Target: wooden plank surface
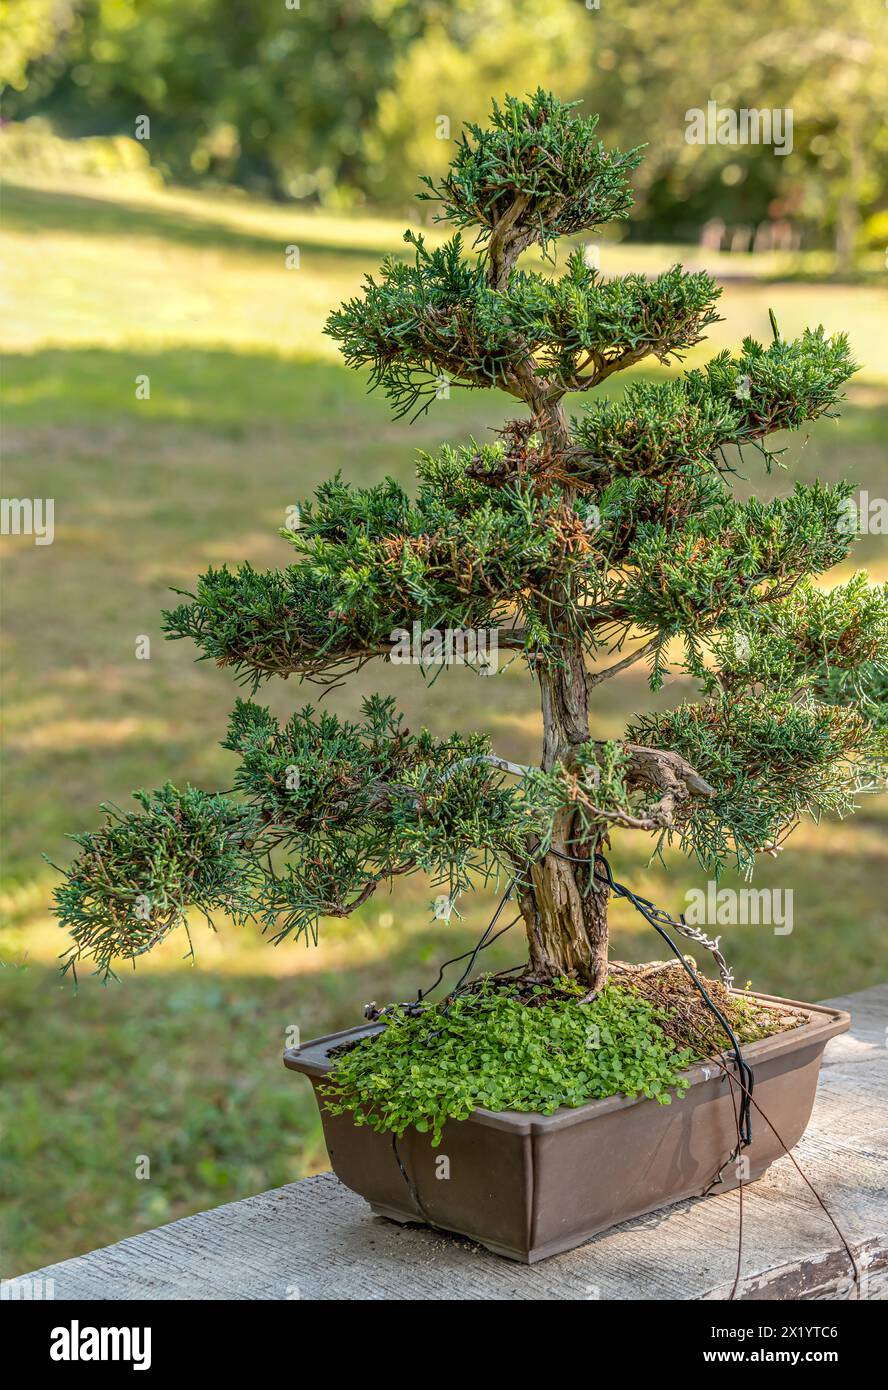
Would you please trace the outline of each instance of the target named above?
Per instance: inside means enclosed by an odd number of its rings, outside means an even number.
[[[527,1268],[502,1260],[467,1241],[417,1227],[399,1227],[372,1216],[364,1202],[339,1184],[332,1174],[325,1174],[192,1216],[25,1276],[59,1299],[312,1300],[599,1300],[638,1298],[669,1300],[725,1298],[732,1287],[736,1265],[739,1198],[736,1192],[686,1202],[614,1228],[574,1251]],[[852,1031],[828,1043],[812,1123],[794,1154],[827,1203],[853,1249],[863,1272],[861,1296],[888,1299],[888,984],[828,1002],[852,1012]],[[787,1157],[744,1193],[744,1251],[739,1296],[746,1299],[857,1298],[848,1258],[837,1235]],[[15,1297],[18,1290],[7,1286],[3,1297]]]

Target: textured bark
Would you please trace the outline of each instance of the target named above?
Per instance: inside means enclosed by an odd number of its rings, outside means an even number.
[[[590,879],[589,869],[549,854],[531,869],[531,883],[520,902],[528,937],[531,972],[543,978],[566,975],[575,978],[591,992],[597,992],[606,983],[608,954],[608,890]],[[559,849],[564,842],[558,836],[552,848]]]
[[[608,890],[593,878],[594,854],[603,840],[586,841],[581,849],[573,842],[574,812],[565,812],[556,823],[550,853],[531,867],[530,882],[520,901],[527,933],[532,972],[544,978],[562,975],[573,976],[590,991],[598,991],[606,981],[608,944]],[[569,768],[574,760],[577,748],[589,739],[587,674],[582,649],[577,645],[571,649],[563,669],[541,674],[544,739],[543,768],[550,771],[559,761]],[[570,862],[584,856],[585,863]]]

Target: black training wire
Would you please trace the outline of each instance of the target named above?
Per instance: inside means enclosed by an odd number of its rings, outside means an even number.
[[[595,861],[604,867],[604,877],[593,870],[591,876],[600,883],[605,883],[615,895],[626,899],[664,939],[698,990],[730,1041],[741,1083],[740,1130],[742,1145],[747,1146],[752,1142],[751,1101],[755,1073],[743,1057],[739,1042],[729,1022],[708,993],[696,972],[688,964],[682,952],[657,919],[657,910],[649,900],[641,898],[624,885],[614,879],[609,862],[603,854],[595,852]],[[550,849],[552,855],[570,862],[588,865],[591,861]]]
[[[445,1016],[449,1015],[451,1005],[457,996],[463,992],[464,984],[480,951],[492,945],[495,940],[519,920],[518,916],[499,932],[488,939],[489,934],[510,898],[517,880],[513,879],[507,891],[503,896],[494,915],[473,951],[465,953],[461,960],[467,955],[472,956],[455,988],[449,992],[441,1009],[441,1013]],[[441,1035],[444,1030],[443,1026],[426,1036],[425,1042],[428,1043]],[[417,1007],[422,1008],[421,1003]]]
[[[517,879],[513,878],[506,892],[503,896],[491,920],[471,955],[471,958],[462,975],[450,995],[456,995],[464,984],[480,951],[490,945],[495,938],[488,939],[489,934],[497,922],[507,903],[512,897]],[[514,926],[514,922],[509,924]],[[508,929],[503,927],[503,931]]]
[[[437,977],[433,984],[425,991],[417,990],[417,1002],[422,1003],[443,981],[444,972],[449,965],[461,962],[471,955],[472,959],[468,968],[469,970],[480,951],[489,947],[516,923],[520,918],[520,914],[488,940],[484,940],[490,928],[488,927],[477,945],[464,953],[445,962],[441,966]],[[451,992],[451,996],[455,994],[459,985]],[[465,971],[462,979],[465,979]]]
[[[393,1153],[402,1177],[407,1187],[417,1212],[423,1221],[431,1227],[435,1228],[435,1224],[429,1216],[422,1201],[416,1186],[409,1175],[402,1159],[399,1147],[397,1134],[393,1131],[391,1136]]]

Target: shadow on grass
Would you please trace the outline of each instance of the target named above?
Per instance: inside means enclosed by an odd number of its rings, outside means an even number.
[[[395,442],[407,457],[431,441],[464,441],[470,432],[485,440],[508,416],[524,413],[518,402],[501,392],[453,387],[449,398],[437,400],[415,420],[394,420],[390,403],[380,391],[369,392],[367,374],[315,356],[211,348],[137,349],[85,347],[6,355],[5,396],[7,426],[22,428],[91,426],[98,441],[111,425],[137,421],[139,440],[159,426],[193,427],[228,438],[245,438],[248,434],[290,431],[294,447],[325,435],[340,440],[353,482],[360,482],[361,460],[350,446],[349,432],[359,427],[362,451],[382,442],[389,450]],[[840,432],[833,419],[818,420],[800,432],[775,435],[770,447],[785,451],[769,476],[756,454],[733,458],[738,472],[730,479],[739,497],[789,491],[795,479],[832,481],[848,476],[863,486],[881,484],[883,473],[882,444],[888,429],[888,402],[876,394],[869,400],[843,406]],[[620,397],[631,380],[663,381],[663,371],[650,367],[633,369],[596,396]],[[576,395],[566,398],[567,411],[578,414],[587,397]],[[150,382],[150,399],[136,398],[137,380]],[[79,443],[90,443],[81,431]]]

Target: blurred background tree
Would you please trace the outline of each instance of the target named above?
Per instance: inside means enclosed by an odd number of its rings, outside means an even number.
[[[608,138],[624,147],[650,143],[629,236],[643,240],[694,240],[717,207],[725,246],[753,250],[758,227],[791,226],[795,244],[835,247],[839,269],[849,269],[856,246],[883,244],[888,129],[876,116],[888,103],[888,61],[883,12],[870,0],[824,0],[815,13],[799,0],[774,6],[763,0],[720,10],[714,25],[710,7],[669,0],[653,5],[587,6],[586,0],[299,0],[20,0],[3,6],[2,75],[10,85],[6,118],[48,117],[60,135],[132,134],[138,114],[151,117],[150,157],[164,177],[179,182],[228,182],[280,199],[343,205],[401,206],[415,191],[413,168],[442,172],[462,121],[478,119],[491,92],[552,85],[563,99],[583,99],[602,115]],[[726,162],[724,146],[686,144],[685,112],[710,100],[734,108],[791,108],[794,114],[793,151],[777,159],[769,146],[736,146]]]
[[[71,26],[74,18],[74,5],[60,0],[0,0],[0,84],[20,91],[26,87],[31,70],[57,50],[63,36]]]

